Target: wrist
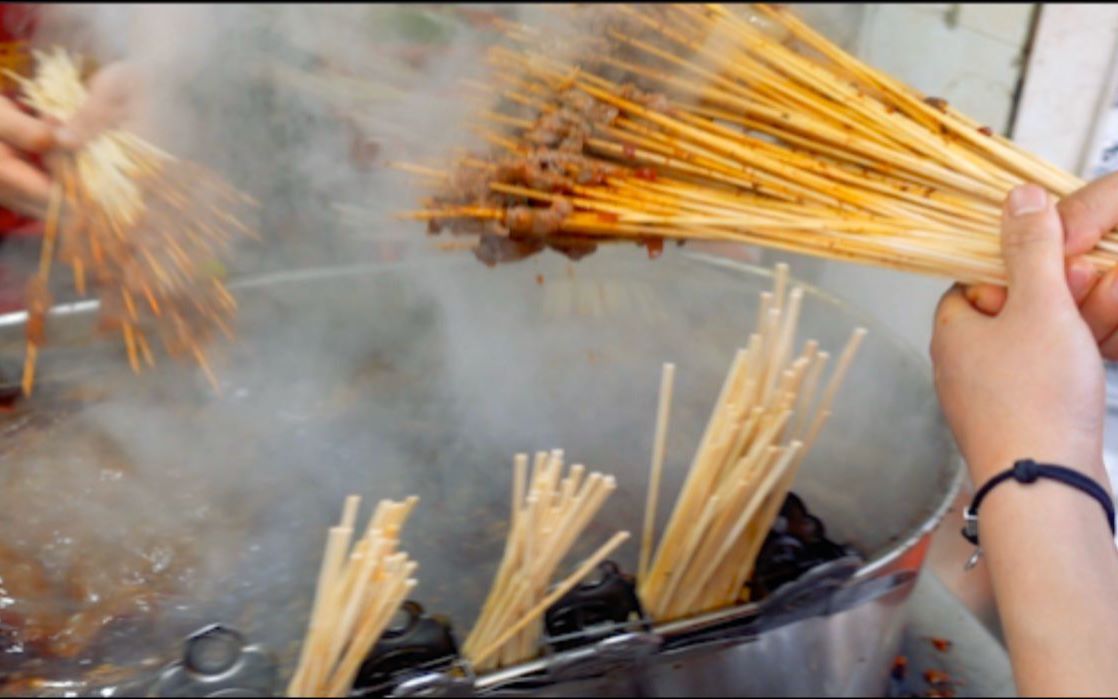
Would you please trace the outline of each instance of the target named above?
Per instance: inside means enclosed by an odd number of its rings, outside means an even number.
[[[1111,485],[1102,458],[1101,449],[1070,450],[1066,449],[1052,450],[1035,448],[1019,450],[1006,450],[973,458],[966,458],[973,486],[979,488],[999,473],[1013,466],[1020,459],[1031,459],[1039,463],[1054,464],[1077,471],[1097,481],[1108,493],[1112,493]]]
[[[1111,528],[1107,507],[1085,490],[1053,479],[1042,478],[1030,483],[1019,483],[1010,479],[989,491],[980,508],[979,525],[982,549],[997,559],[1008,550],[1037,556],[1034,561],[1046,566],[1057,565],[1068,571],[1081,570],[1104,552],[1114,552],[1115,534]],[[1012,567],[1019,573],[1031,566],[1017,565]]]

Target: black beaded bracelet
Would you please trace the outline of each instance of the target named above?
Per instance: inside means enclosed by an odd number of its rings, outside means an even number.
[[[981,554],[978,535],[978,510],[981,503],[992,489],[1001,483],[1011,479],[1023,484],[1031,484],[1043,477],[1060,482],[1080,490],[1097,500],[1103,508],[1112,534],[1115,534],[1115,505],[1105,489],[1092,479],[1084,474],[1062,466],[1036,463],[1033,459],[1023,459],[1014,463],[1013,467],[1002,472],[992,478],[977,491],[970,506],[964,512],[965,525],[962,531],[963,537],[976,546],[976,550],[964,568],[969,569],[976,564]]]

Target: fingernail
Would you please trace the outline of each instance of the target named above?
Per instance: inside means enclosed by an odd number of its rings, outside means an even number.
[[[1089,261],[1078,259],[1073,261],[1069,264],[1067,276],[1069,288],[1074,298],[1078,301],[1088,292],[1097,278],[1098,274],[1095,268]]]
[[[1048,197],[1047,192],[1037,185],[1025,184],[1017,187],[1012,190],[1008,198],[1008,211],[1013,216],[1021,216],[1039,212],[1047,209]]]

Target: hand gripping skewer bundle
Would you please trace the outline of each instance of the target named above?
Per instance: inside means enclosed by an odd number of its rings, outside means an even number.
[[[583,18],[585,30],[552,42],[553,31],[528,25],[507,27],[508,44],[491,50],[492,80],[474,86],[484,104],[477,131],[493,146],[493,153],[459,156],[448,170],[426,164],[401,164],[432,190],[424,209],[404,216],[427,221],[433,233],[445,228],[479,238],[475,253],[487,263],[518,259],[549,246],[577,258],[605,242],[636,242],[658,247],[667,238],[736,241],[805,254],[951,278],[963,282],[1003,282],[1005,276],[999,248],[1000,204],[1011,187],[1030,180],[1063,197],[1084,184],[1080,179],[1032,155],[936,98],[929,98],[842,51],[782,7],[662,4],[567,8],[568,17]],[[1118,233],[1109,233],[1087,257],[1100,269],[1118,263]]]
[[[169,355],[188,357],[196,361],[216,390],[218,383],[206,355],[205,344],[216,331],[233,338],[232,320],[237,304],[221,281],[221,262],[229,253],[237,235],[256,235],[229,211],[253,203],[205,169],[173,157],[128,131],[112,129],[100,134],[75,153],[52,154],[48,163],[56,182],[50,194],[39,270],[28,288],[27,352],[23,380],[24,393],[31,393],[38,351],[46,341],[45,318],[52,302],[49,287],[51,265],[56,256],[71,267],[76,291],[84,295],[89,286],[99,295],[102,326],[120,332],[132,370],[139,373],[143,363],[153,367],[155,359],[149,334],[157,334]],[[60,48],[50,53],[36,53],[37,71],[31,79],[13,76],[21,84],[23,101],[38,113],[65,122],[77,113],[88,97],[78,63]]]

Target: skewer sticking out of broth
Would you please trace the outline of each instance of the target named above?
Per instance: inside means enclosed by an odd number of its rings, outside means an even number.
[[[788,291],[787,265],[777,266],[773,292],[763,292],[756,329],[746,347],[738,349],[653,559],[642,554],[639,594],[646,612],[656,621],[673,620],[732,605],[746,598],[745,583],[750,577],[764,541],[794,481],[799,466],[810,451],[832,411],[837,393],[867,331],[855,328],[826,383],[822,383],[829,356],[814,339],[805,342],[799,355],[793,353],[804,290],[798,286]],[[643,551],[651,550],[653,521],[674,367],[666,364],[662,378]]]
[[[485,671],[522,662],[536,656],[542,633],[542,617],[548,608],[580,582],[602,561],[628,538],[628,532],[618,532],[549,593],[548,588],[557,569],[616,486],[614,477],[595,472],[586,473],[584,466],[576,463],[563,478],[564,459],[562,450],[536,453],[530,475],[527,454],[518,454],[514,460],[511,519],[505,552],[483,608],[462,649],[463,656],[471,662],[476,671]]]
[[[361,538],[351,547],[361,497],[352,495],[347,498],[339,525],[330,528],[319,575],[309,627],[302,646],[300,660],[287,689],[288,696],[335,697],[347,696],[363,663],[416,583],[414,576],[417,566],[405,552],[398,551],[400,531],[419,500],[414,495],[401,502],[385,500],[379,502]]]

